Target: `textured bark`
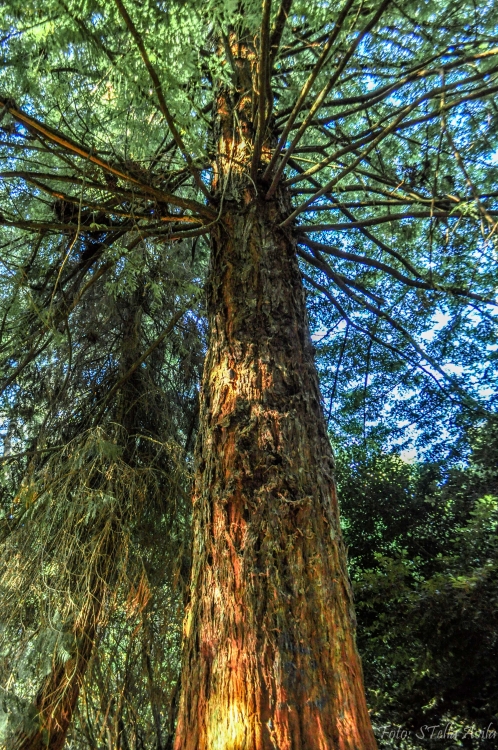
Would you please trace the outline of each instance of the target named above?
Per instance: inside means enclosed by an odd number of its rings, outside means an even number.
[[[208,303],[210,340],[203,381],[194,496],[194,538],[191,595],[185,622],[182,685],[175,750],[371,750],[376,747],[365,702],[361,667],[354,640],[354,616],[333,477],[333,458],[322,413],[318,383],[307,324],[304,295],[292,240],[276,227],[284,210],[275,202],[247,198],[246,205],[228,204],[218,234],[213,234]]]
[[[36,697],[35,706],[38,715],[36,728],[29,732],[22,732],[13,739],[12,750],[62,750],[76,705],[82,681],[91,655],[100,608],[100,603],[95,597],[90,603],[84,617],[79,620],[74,632],[77,648],[73,657],[63,663],[56,662],[51,672],[45,679]]]

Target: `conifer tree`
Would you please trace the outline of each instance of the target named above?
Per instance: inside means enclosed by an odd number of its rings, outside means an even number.
[[[4,403],[3,417],[10,426],[11,453],[4,456],[0,558],[2,606],[0,640],[2,695],[0,715],[0,746],[29,749],[63,746],[85,678],[91,681],[99,655],[94,649],[105,635],[126,642],[130,640],[129,627],[139,632],[143,644],[151,642],[151,623],[160,598],[167,605],[169,629],[176,632],[182,601],[182,587],[171,588],[188,545],[188,447],[196,410],[196,387],[201,359],[195,318],[173,331],[193,299],[185,285],[180,263],[166,263],[175,289],[151,293],[149,278],[163,269],[166,258],[143,245],[136,249],[134,262],[114,271],[111,285],[97,278],[72,323],[72,333],[49,344],[46,361],[25,369]],[[9,322],[40,329],[40,319],[29,310],[21,317],[19,308]],[[112,729],[115,713],[120,723],[122,711],[106,709]],[[154,548],[161,549],[159,571],[155,571]],[[68,263],[67,276],[73,276],[79,261]],[[30,287],[36,287],[37,271],[31,268]],[[45,291],[35,295],[42,306]]]
[[[1,81],[3,182],[1,221],[12,258],[5,252],[5,268],[37,321],[29,328],[24,351],[14,351],[15,332],[7,330],[4,390],[9,395],[25,371],[44,359],[56,334],[68,334],[86,295],[99,278],[128,262],[130,245],[150,242],[193,259],[208,244],[207,311],[209,338],[201,391],[193,499],[192,572],[184,629],[184,650],[175,750],[330,748],[360,750],[376,747],[364,698],[361,668],[355,645],[353,605],[339,523],[333,463],[307,321],[305,288],[327,306],[334,323],[365,337],[369,362],[380,350],[422,372],[467,409],[486,414],[480,378],[465,375],[488,345],[482,334],[458,356],[460,369],[447,367],[452,334],[494,324],[495,181],[496,35],[491,8],[453,1],[305,3],[298,0],[198,2],[55,0],[44,4],[11,0],[2,11],[5,63]],[[440,314],[449,320],[445,334],[423,346],[426,322]],[[33,263],[45,269],[38,289],[28,282]],[[150,279],[151,286],[169,285],[167,273]]]

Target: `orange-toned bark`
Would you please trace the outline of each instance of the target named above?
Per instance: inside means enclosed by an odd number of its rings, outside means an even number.
[[[53,669],[45,679],[36,697],[35,707],[38,714],[36,727],[30,732],[24,732],[17,734],[13,741],[12,750],[62,750],[77,702],[82,681],[91,655],[100,608],[100,602],[95,598],[90,602],[84,617],[79,620],[74,630],[76,649],[74,655],[66,661],[54,663]]]
[[[307,324],[304,294],[292,239],[277,228],[283,209],[276,203],[247,199],[246,205],[227,203],[220,231],[213,238],[208,304],[210,340],[203,381],[194,496],[193,564],[190,601],[186,613],[183,672],[175,750],[373,750],[376,746],[364,698],[361,667],[354,640],[354,614],[333,478],[334,464],[321,407],[319,389]]]

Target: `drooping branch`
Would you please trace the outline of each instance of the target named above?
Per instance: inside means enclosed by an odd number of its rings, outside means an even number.
[[[383,319],[394,329],[398,331],[409,343],[418,354],[424,360],[438,373],[444,378],[461,397],[463,402],[469,404],[480,413],[484,415],[488,414],[481,404],[466,392],[459,383],[456,378],[446,372],[434,358],[425,350],[418,343],[405,327],[385,311],[372,305],[349,289],[340,279],[336,279],[336,283],[346,295],[372,313],[378,318]]]
[[[359,232],[383,251],[392,257],[396,258],[406,269],[410,273],[416,277],[419,277],[419,273],[407,259],[400,253],[386,244],[374,235],[365,227],[358,227]],[[339,210],[352,222],[356,221],[354,215],[331,193],[325,193],[326,197],[338,206]],[[316,188],[320,189],[321,185],[313,178],[308,178],[308,181]],[[300,166],[291,160],[291,164],[296,171],[301,172],[303,171]]]
[[[52,334],[44,340],[44,332],[38,339],[38,341],[32,345],[18,365],[11,372],[11,373],[0,386],[0,395],[2,395],[11,384],[14,383],[20,373],[47,348],[53,338]]]
[[[298,247],[296,251],[299,257],[300,257],[308,263],[324,273],[333,281],[340,279],[343,283],[356,289],[371,299],[379,305],[385,304],[385,300],[383,298],[367,289],[364,285],[357,281],[349,278],[342,274],[332,269],[330,265],[312,256]]]
[[[346,322],[348,326],[350,326],[361,333],[365,334],[369,339],[395,354],[403,361],[412,364],[434,380],[445,396],[452,400],[451,394],[446,391],[439,379],[435,377],[435,374],[422,365],[421,361],[414,361],[408,354],[397,347],[393,344],[382,339],[367,328],[360,325],[349,315],[341,304],[331,293],[327,288],[304,273],[302,273],[303,279],[318,291],[325,296]]]
[[[105,410],[106,405],[130,378],[133,374],[147,359],[152,353],[162,342],[186,313],[189,308],[186,308],[179,311],[174,315],[166,327],[162,332],[148,348],[130,367],[126,372],[107,393],[104,401],[94,421],[97,426],[99,424]]]
[[[349,321],[346,321],[346,330],[342,341],[339,355],[335,371],[332,390],[331,389],[329,408],[327,416],[327,424],[329,424],[330,420],[335,396],[337,388],[339,373],[346,348],[350,326]],[[303,278],[309,283],[313,284],[313,281],[307,275],[303,274]]]
[[[448,293],[452,295],[471,299],[498,307],[498,303],[492,299],[487,299],[468,290],[450,285],[445,285],[423,280],[423,276],[419,273],[417,274],[418,278],[412,279],[399,272],[398,270],[378,260],[348,252],[332,246],[315,242],[302,235],[298,239],[310,248],[313,253],[325,253],[341,259],[350,261],[376,269],[386,273],[407,286],[428,290]]]
[[[60,301],[54,304],[55,287],[47,292],[45,299],[39,302],[36,308],[36,315],[32,318],[36,325],[29,324],[26,333],[25,346],[27,350],[26,354],[16,367],[9,374],[0,385],[0,396],[12,384],[31,362],[35,360],[42,353],[53,340],[54,333],[62,322],[67,326],[67,320],[84,296],[103,275],[118,262],[119,258],[104,263],[95,269],[86,284],[83,283],[88,273],[95,265],[108,245],[104,242],[100,242],[90,257],[82,258],[82,262],[77,265],[76,269],[68,274],[65,283],[77,274],[70,290],[65,289],[59,282]],[[140,236],[128,246],[129,251],[139,242],[143,240]],[[118,239],[125,233],[121,231],[114,234],[112,242]],[[10,363],[10,356],[0,366],[4,367]],[[44,316],[39,315],[43,311],[47,312]]]
[[[316,232],[346,230],[362,227],[370,226],[416,218],[443,219],[454,218],[458,219],[466,216],[465,213],[454,210],[451,213],[439,211],[430,212],[426,211],[414,211],[409,213],[397,214],[392,214],[349,222],[329,224],[303,225],[299,225],[299,229],[305,232]],[[498,211],[494,210],[489,210],[486,212],[488,216],[498,215]]]
[[[406,328],[384,310],[373,306],[350,290],[338,276],[334,281],[341,291],[353,301],[359,304],[380,319],[384,319],[389,325],[400,333],[417,353],[421,359],[426,361],[442,378],[447,381],[458,395],[462,398],[462,402],[483,415],[489,414],[481,404],[466,392],[454,377],[448,374],[431,355],[420,346]],[[371,339],[396,352],[406,361],[410,359],[398,348],[384,342],[367,329],[358,326],[345,311],[325,287],[319,285],[320,289],[340,312],[346,321],[368,335]],[[425,373],[430,375],[441,388],[441,384],[436,376],[420,364],[416,363]],[[316,283],[309,277],[304,277],[318,288]]]

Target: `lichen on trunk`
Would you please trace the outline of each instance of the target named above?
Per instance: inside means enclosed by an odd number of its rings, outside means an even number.
[[[186,613],[182,687],[175,750],[369,750],[376,747],[364,698],[361,667],[354,640],[354,615],[335,492],[333,457],[324,421],[305,308],[305,299],[292,236],[277,228],[288,199],[282,191],[270,202],[246,190],[246,201],[225,201],[222,219],[212,236],[208,305],[210,339],[203,380],[194,495],[193,563],[190,601]]]

